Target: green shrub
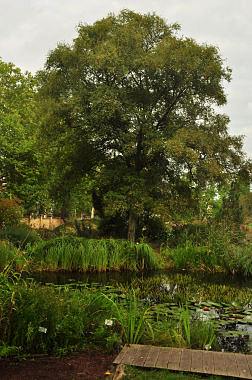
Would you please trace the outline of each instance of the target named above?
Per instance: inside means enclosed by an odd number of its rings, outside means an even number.
[[[12,259],[13,261],[14,259],[17,254],[17,249],[13,246],[7,241],[0,241],[0,269],[2,269],[4,268],[11,263]]]
[[[172,265],[177,269],[211,269],[216,265],[215,255],[210,253],[207,249],[207,247],[198,246],[194,246],[191,242],[187,242],[185,245],[179,246],[175,248],[168,248],[162,249],[162,255],[172,262]]]
[[[22,269],[26,263],[24,253],[19,250],[9,242],[7,241],[1,241],[0,239],[0,269],[2,270],[5,268],[10,267],[16,269]]]
[[[161,267],[161,261],[151,247],[146,244],[133,244],[126,240],[104,239],[88,239],[69,236],[70,237],[57,238],[46,241],[42,241],[27,250],[33,260],[35,268],[39,269],[79,271],[89,271],[126,270],[136,271],[157,269]]]
[[[40,236],[37,231],[25,224],[19,224],[15,226],[8,226],[0,230],[0,239],[8,240],[16,246],[19,247],[23,248],[27,246],[29,244],[33,244],[41,240]]]
[[[22,217],[23,213],[22,207],[20,205],[20,201],[16,199],[0,199],[0,227],[11,226],[17,225],[20,221]]]

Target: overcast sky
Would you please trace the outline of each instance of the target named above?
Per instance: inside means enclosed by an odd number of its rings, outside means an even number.
[[[252,0],[116,0],[0,0],[0,57],[5,61],[11,61],[24,70],[35,72],[43,67],[48,52],[56,46],[57,42],[71,42],[76,34],[76,27],[80,22],[91,23],[111,12],[117,13],[122,9],[126,8],[140,12],[154,12],[166,19],[168,23],[178,22],[181,26],[183,35],[195,38],[198,42],[214,44],[219,47],[221,56],[233,71],[232,82],[226,85],[226,91],[228,95],[228,104],[223,108],[223,112],[227,113],[231,119],[230,128],[231,133],[245,135],[245,151],[252,157],[252,19]]]

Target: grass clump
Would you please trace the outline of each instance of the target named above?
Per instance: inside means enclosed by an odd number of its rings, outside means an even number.
[[[62,288],[41,286],[18,279],[9,279],[1,273],[0,278],[0,355],[5,356],[17,352],[24,354],[45,353],[66,353],[73,350],[81,349],[88,345],[95,345],[110,351],[120,344],[120,335],[108,329],[104,322],[107,319],[111,317],[111,306],[100,291],[95,289],[72,290],[69,288]]]
[[[36,243],[40,241],[41,240],[40,236],[37,231],[36,231],[27,225],[23,224],[19,224],[14,226],[7,226],[1,229],[0,232],[0,240],[7,240],[9,241],[17,247],[20,248],[24,249],[27,245],[31,245]]]
[[[23,252],[18,249],[12,244],[9,241],[3,240],[1,241],[0,242],[0,270],[4,270],[5,268],[9,267],[13,268],[17,270],[23,268],[26,263],[26,260]]]
[[[133,244],[125,240],[107,239],[89,239],[73,237],[62,237],[40,242],[28,250],[28,252],[34,263],[35,269],[46,270],[87,271],[97,271],[101,272],[106,271],[113,270],[124,271],[122,270],[137,271],[159,269],[161,265],[160,259],[149,245],[145,244]]]
[[[251,243],[249,244],[244,244],[240,246],[234,246],[223,255],[222,260],[222,264],[223,268],[230,273],[235,274],[240,274],[246,276],[251,276],[252,274],[252,245]]]

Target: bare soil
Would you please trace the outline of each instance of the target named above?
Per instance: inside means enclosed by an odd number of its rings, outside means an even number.
[[[80,380],[89,380],[104,379],[106,370],[112,369],[112,363],[115,356],[95,351],[88,351],[61,358],[48,356],[31,359],[22,360],[12,359],[0,359],[0,379],[3,380]],[[107,379],[111,378],[109,375]]]

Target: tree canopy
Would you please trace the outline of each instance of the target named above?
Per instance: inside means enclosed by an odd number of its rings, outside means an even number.
[[[60,44],[49,54],[45,68],[39,75],[41,85],[40,94],[45,112],[43,132],[52,143],[51,148],[59,156],[60,176],[79,178],[88,173],[95,177],[96,194],[107,213],[125,213],[129,219],[128,237],[134,241],[137,218],[147,210],[152,213],[171,217],[175,209],[185,213],[191,205],[197,205],[198,193],[212,183],[221,184],[235,175],[244,162],[241,138],[232,136],[228,133],[228,117],[217,112],[216,108],[226,103],[223,83],[230,80],[231,72],[224,64],[216,47],[197,43],[194,39],[178,36],[178,24],[168,25],[163,19],[154,14],[143,15],[125,9],[118,15],[111,15],[90,25],[79,25],[77,37],[71,45]]]
[[[2,196],[17,197],[22,200],[24,205],[27,210],[32,211],[36,207],[36,203],[44,197],[41,180],[42,159],[36,147],[36,135],[39,123],[38,108],[36,100],[36,81],[31,74],[27,73],[23,74],[20,69],[10,63],[6,63],[0,60],[0,160],[0,176],[1,192]]]

